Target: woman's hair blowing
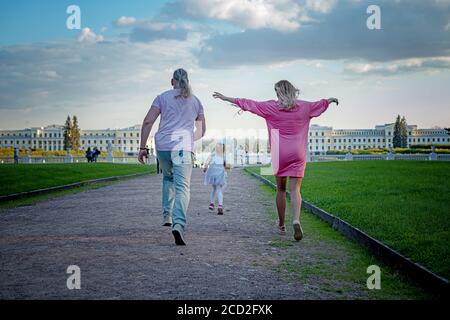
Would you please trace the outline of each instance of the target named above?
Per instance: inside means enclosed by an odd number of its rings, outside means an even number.
[[[289,81],[285,80],[281,80],[275,84],[275,90],[278,97],[279,103],[282,110],[289,110],[295,106],[299,94],[299,90],[290,83]]]
[[[180,94],[176,97],[178,98],[182,97],[183,98],[187,98],[191,96],[191,88],[189,82],[187,71],[185,71],[185,70],[181,68],[174,71],[173,78],[177,83],[177,84],[176,88],[180,89]]]

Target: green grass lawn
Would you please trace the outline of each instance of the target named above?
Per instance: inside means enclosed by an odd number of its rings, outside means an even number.
[[[307,200],[350,223],[415,261],[429,268],[435,272],[449,279],[450,273],[450,163],[446,162],[384,161],[356,161],[348,162],[308,163],[303,183],[302,192],[303,199]],[[260,168],[251,168],[257,173]],[[274,182],[274,177],[268,177]]]
[[[307,257],[299,253],[299,244],[289,235],[285,237],[281,236],[274,236],[270,246],[283,250],[286,257],[275,269],[285,275],[288,281],[298,282],[307,279],[314,283],[321,283],[318,289],[325,292],[336,292],[335,299],[388,300],[421,300],[435,299],[439,298],[410,283],[400,272],[381,263],[366,250],[357,244],[350,241],[337,231],[333,229],[324,221],[308,212],[304,211],[302,215],[302,224],[306,235],[300,244],[300,247],[316,247],[316,250],[312,250]],[[368,290],[366,284],[368,275],[366,268],[371,265],[376,265],[380,267],[382,273],[381,290]],[[267,208],[268,213],[274,225],[278,218],[275,210]],[[274,197],[276,192],[262,184],[261,189]],[[353,292],[356,288],[362,295],[355,297]],[[292,232],[288,223],[288,233]],[[286,212],[290,212],[290,203]]]
[[[58,164],[28,165],[0,165],[0,195],[7,195],[16,193],[51,187],[64,185],[82,181],[102,178],[154,171],[154,167],[141,165],[95,163],[93,164]]]

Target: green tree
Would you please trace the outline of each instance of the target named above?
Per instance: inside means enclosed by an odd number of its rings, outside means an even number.
[[[408,146],[408,132],[407,123],[405,117],[403,116],[400,122],[401,134],[401,147],[403,148],[407,148]]]
[[[400,148],[402,145],[402,140],[401,133],[402,135],[401,126],[401,119],[400,115],[398,115],[394,126],[393,143],[393,147],[396,148]]]
[[[71,134],[72,130],[72,122],[70,116],[68,116],[65,123],[64,128],[64,136],[63,134],[64,140],[64,149],[67,150],[68,148],[72,148]]]
[[[73,151],[74,150],[79,150],[80,148],[80,128],[79,128],[77,116],[74,115],[72,119],[72,123],[70,139]]]

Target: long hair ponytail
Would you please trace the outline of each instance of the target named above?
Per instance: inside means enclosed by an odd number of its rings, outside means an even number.
[[[173,78],[177,83],[177,84],[176,88],[180,89],[180,94],[175,98],[188,98],[192,95],[191,88],[189,82],[187,71],[181,68],[174,71]]]

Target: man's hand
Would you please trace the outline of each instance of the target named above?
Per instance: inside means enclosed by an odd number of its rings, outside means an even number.
[[[339,105],[339,102],[337,98],[329,98],[328,101],[331,105],[331,103],[336,103],[336,105]]]
[[[140,150],[138,157],[138,160],[141,164],[145,164],[144,158],[148,158],[148,155],[147,150]]]

